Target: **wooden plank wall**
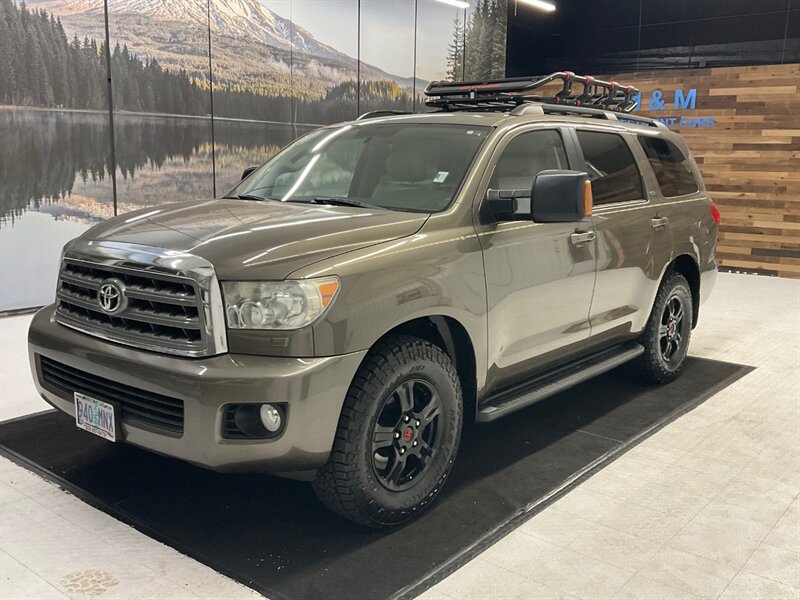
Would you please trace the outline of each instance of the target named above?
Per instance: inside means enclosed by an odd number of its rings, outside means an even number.
[[[674,116],[715,117],[715,128],[678,128],[696,158],[711,196],[719,206],[722,216],[718,256],[722,267],[733,270],[800,278],[800,95],[800,64],[629,73],[611,76],[622,82],[632,83],[643,91],[642,109],[638,114],[659,118]],[[673,103],[675,88],[697,88],[696,110],[675,109]],[[648,110],[652,90],[664,90],[665,109],[661,111]]]

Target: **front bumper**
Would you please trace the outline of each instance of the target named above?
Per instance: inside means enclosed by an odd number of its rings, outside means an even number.
[[[181,358],[125,347],[74,331],[52,321],[53,307],[49,306],[36,313],[29,330],[29,356],[36,385],[42,397],[53,406],[74,416],[74,400],[44,388],[39,356],[44,356],[78,370],[153,393],[180,399],[184,402],[184,426],[182,434],[169,433],[133,422],[122,422],[123,440],[137,446],[216,470],[239,471],[296,472],[317,469],[326,462],[331,449],[345,395],[366,351],[337,356],[317,358],[289,358],[226,354],[205,358]],[[237,440],[221,438],[222,409],[225,404],[279,402],[288,404],[286,428],[278,438],[265,440]]]

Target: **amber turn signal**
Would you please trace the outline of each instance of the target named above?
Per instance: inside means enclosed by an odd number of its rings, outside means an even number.
[[[593,199],[592,188],[591,182],[587,179],[584,183],[584,215],[589,216],[592,214]]]
[[[333,299],[337,291],[339,286],[338,282],[330,282],[328,283],[324,283],[319,286],[319,290],[322,301],[323,307],[327,307]]]

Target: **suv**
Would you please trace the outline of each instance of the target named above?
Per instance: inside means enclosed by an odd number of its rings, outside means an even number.
[[[356,522],[375,527],[400,523],[426,508],[441,489],[455,460],[464,421],[490,422],[630,360],[644,379],[662,384],[679,376],[701,303],[713,289],[719,215],[680,136],[653,120],[627,115],[635,88],[560,72],[544,79],[429,85],[433,113],[400,115],[382,112],[307,133],[259,168],[247,170],[241,183],[225,198],[160,206],[118,216],[94,227],[64,247],[55,303],[39,311],[28,332],[30,360],[39,392],[51,405],[75,417],[78,426],[102,436],[220,471],[259,470],[312,481],[319,498],[332,510]],[[556,96],[530,95],[552,81],[564,85]],[[574,82],[585,84],[582,95],[571,91]]]

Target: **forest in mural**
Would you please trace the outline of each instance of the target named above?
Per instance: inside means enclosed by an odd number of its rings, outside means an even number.
[[[59,246],[94,222],[138,208],[223,194],[235,184],[245,166],[262,163],[290,141],[314,126],[354,119],[359,113],[386,108],[411,112],[425,109],[422,91],[431,79],[501,76],[505,66],[505,0],[475,0],[467,11],[433,0],[106,0],[76,0],[0,0],[0,139],[0,278],[0,311],[47,302],[40,288],[28,283],[26,273],[35,272],[54,283]],[[27,242],[31,236],[48,241],[32,251]],[[106,57],[106,16],[111,49],[109,72]],[[109,113],[108,77],[112,82],[113,120]],[[16,256],[18,264],[6,264],[7,256]],[[116,140],[112,159],[111,129]]]
[[[505,74],[508,0],[477,0],[475,9],[467,19],[462,19],[461,15],[457,16],[454,22],[452,37],[447,60],[447,78],[452,81],[470,81],[503,78]]]
[[[85,37],[68,39],[61,20],[45,12],[16,6],[11,0],[0,0],[0,74],[0,104],[78,109],[101,109],[105,106],[106,88],[105,42]],[[390,105],[399,110],[412,110],[412,94],[394,81],[385,80],[356,82],[351,80],[330,87],[320,98],[284,96],[238,88],[230,83],[220,85],[215,91],[215,116],[286,122],[327,123],[352,118],[351,108],[359,99],[364,110],[373,110]],[[122,111],[204,115],[209,113],[209,86],[206,80],[192,78],[183,67],[174,71],[164,69],[156,57],[144,59],[117,43],[111,54],[114,106]]]

